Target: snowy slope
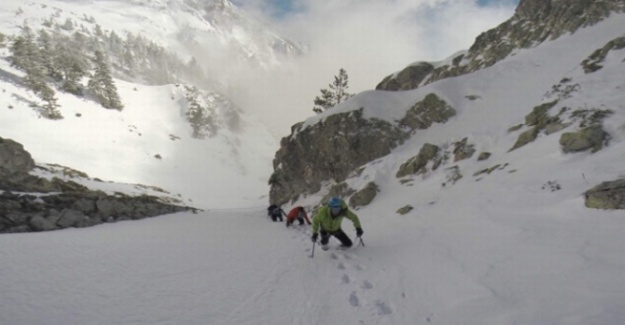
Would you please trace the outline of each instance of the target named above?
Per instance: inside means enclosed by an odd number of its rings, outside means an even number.
[[[121,111],[104,109],[96,103],[61,93],[57,94],[64,119],[55,121],[39,118],[36,112],[29,106],[29,102],[39,102],[32,93],[11,83],[0,80],[3,91],[2,109],[0,113],[0,128],[3,137],[13,139],[23,144],[37,162],[59,164],[86,172],[89,176],[115,182],[134,183],[160,187],[182,198],[186,204],[200,208],[231,207],[254,201],[255,206],[263,205],[266,200],[260,197],[267,191],[266,175],[270,173],[272,153],[275,147],[275,140],[261,124],[242,114],[242,129],[236,132],[224,129],[215,137],[204,139],[191,138],[192,131],[184,116],[186,102],[182,88],[174,85],[160,86],[144,86],[117,81],[117,86],[125,108]],[[19,75],[19,71],[10,68],[7,62],[0,60],[0,68]]]
[[[625,15],[613,15],[609,20],[530,50],[524,50],[483,71],[434,83],[424,88],[405,92],[363,92],[336,109],[336,113],[364,107],[368,116],[392,120],[429,92],[436,92],[459,111],[450,122],[420,132],[389,155],[367,165],[361,176],[347,180],[353,189],[375,180],[382,190],[370,205],[357,211],[364,229],[364,247],[324,252],[317,247],[312,259],[308,226],[285,229],[284,224],[268,221],[264,207],[246,210],[259,202],[253,199],[235,209],[178,214],[145,220],[34,234],[0,235],[0,324],[474,324],[621,324],[625,322],[625,224],[623,211],[604,211],[584,208],[582,192],[601,182],[625,176],[625,103],[622,90],[625,86],[625,50],[611,52],[601,70],[585,75],[579,63],[595,50],[624,32]],[[549,100],[551,87],[566,77],[581,85],[579,90],[557,104],[573,107],[608,107],[615,113],[603,123],[612,137],[609,146],[596,153],[563,154],[558,146],[559,133],[539,136],[533,143],[508,153],[519,133],[508,133],[508,127],[522,123],[532,107]],[[465,176],[452,186],[441,186],[447,180],[444,170],[417,177],[404,186],[395,178],[396,168],[427,142],[439,145],[459,140],[468,136],[478,151],[490,151],[493,155],[486,161],[467,160],[457,163]],[[161,121],[157,131],[137,118],[132,120],[144,134],[129,143],[148,137],[166,137],[177,128]],[[145,159],[158,151],[167,165],[169,156],[184,157],[178,152],[169,152],[163,147],[146,147]],[[4,122],[8,115],[28,113],[17,107],[2,116],[0,130],[11,129],[12,124]],[[472,173],[505,162],[510,165],[476,178]],[[47,162],[57,154],[40,148],[31,152]],[[79,165],[84,159],[77,150],[70,150],[65,159]],[[137,90],[150,96],[133,96],[138,101],[165,94],[145,88]],[[296,202],[310,207],[318,202],[320,193]],[[185,185],[197,189],[204,185],[204,180],[188,178]],[[395,211],[409,203],[416,209],[401,217]],[[229,181],[244,190],[249,183],[234,178]],[[355,233],[347,220],[342,226],[351,237]],[[23,136],[27,150],[38,142]],[[323,113],[305,122],[311,124],[328,115]],[[216,175],[230,172],[213,165]],[[554,191],[548,182],[556,182],[562,188]],[[28,130],[51,122],[37,121]],[[127,88],[123,95],[128,99],[135,93]],[[478,100],[467,100],[468,95],[480,96]],[[175,105],[166,112],[175,115]],[[100,170],[114,169],[103,165]]]
[[[122,112],[106,110],[93,102],[57,91],[59,109],[65,118],[58,121],[41,120],[30,105],[41,103],[34,94],[23,87],[18,79],[25,74],[9,66],[6,59],[10,54],[8,47],[0,47],[0,85],[1,89],[0,136],[14,139],[23,144],[39,163],[55,163],[81,170],[93,177],[117,182],[136,183],[160,187],[182,198],[186,204],[200,208],[221,208],[248,204],[251,199],[254,206],[265,205],[266,180],[271,168],[271,160],[277,144],[274,136],[252,116],[235,107],[220,107],[219,103],[213,105],[219,118],[232,113],[226,109],[236,109],[241,120],[238,128],[221,129],[216,136],[201,140],[192,138],[192,131],[185,117],[187,104],[182,85],[149,86],[114,80],[125,108]],[[208,70],[217,67],[240,68],[249,64],[266,67],[278,63],[277,43],[288,43],[245,15],[227,1],[82,1],[35,1],[24,2],[1,2],[0,7],[0,32],[6,36],[19,35],[21,26],[28,25],[36,31],[50,20],[61,25],[70,20],[74,31],[82,30],[93,31],[96,24],[104,31],[114,31],[123,37],[127,33],[143,36],[186,60],[201,46],[226,60],[198,56],[198,61]],[[221,71],[214,83],[227,84],[228,72]]]

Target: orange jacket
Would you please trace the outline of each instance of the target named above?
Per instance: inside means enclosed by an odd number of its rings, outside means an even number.
[[[302,214],[302,215],[306,222],[306,223],[310,225],[311,223],[304,209],[300,206],[299,206],[297,207],[296,207],[291,210],[290,211],[287,216],[287,223],[293,223],[298,217],[300,210]]]

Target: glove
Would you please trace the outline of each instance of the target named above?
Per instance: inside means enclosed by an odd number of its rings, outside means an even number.
[[[317,233],[316,233],[312,235],[311,239],[314,244],[317,240],[318,236],[318,235]]]
[[[356,231],[357,237],[361,237],[363,234],[363,230],[360,228],[356,228]]]

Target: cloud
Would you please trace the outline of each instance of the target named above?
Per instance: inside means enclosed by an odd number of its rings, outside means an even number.
[[[248,93],[248,105],[256,105],[255,109],[263,111],[269,109],[280,117],[280,121],[273,122],[283,135],[289,131],[286,126],[302,120],[313,114],[312,103],[320,88],[326,88],[340,68],[345,68],[350,76],[350,92],[358,92],[374,88],[386,76],[416,61],[437,61],[445,58],[460,50],[468,49],[478,35],[511,17],[515,8],[513,3],[507,0],[486,4],[482,1],[456,0],[292,0],[289,4],[289,14],[275,15],[288,7],[275,8],[279,0],[239,0],[238,4],[247,10],[253,10],[276,26],[278,32],[293,40],[307,44],[310,50],[308,55],[297,60],[287,69],[263,76],[267,82],[256,82],[255,89]]]

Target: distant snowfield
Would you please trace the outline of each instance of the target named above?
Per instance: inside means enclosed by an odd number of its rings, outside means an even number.
[[[38,102],[34,95],[9,83],[2,84],[7,93],[21,94],[5,97],[0,120],[1,136],[21,142],[37,162],[59,164],[86,172],[90,177],[110,181],[157,186],[184,200],[186,204],[197,208],[236,207],[254,200],[253,206],[265,205],[266,199],[262,197],[268,190],[267,180],[271,172],[271,160],[276,149],[276,140],[257,122],[245,116],[241,117],[242,131],[235,133],[223,129],[216,137],[203,140],[191,138],[191,129],[185,118],[183,109],[185,100],[183,91],[174,85],[160,86],[142,86],[117,80],[116,84],[125,107],[122,111],[104,109],[94,102],[61,93],[57,94],[64,119],[56,121],[37,118],[37,114],[29,105],[29,101]],[[5,61],[0,61],[0,68],[19,75],[19,71],[12,70]]]
[[[175,86],[140,87],[118,82],[126,108],[120,114],[65,96],[59,97],[65,119],[59,122],[36,119],[26,101],[2,94],[0,108],[0,135],[23,143],[39,162],[64,164],[104,179],[161,186],[207,209],[203,212],[175,214],[148,219],[42,233],[0,235],[0,324],[22,325],[41,324],[358,324],[621,324],[625,322],[625,214],[621,211],[606,211],[584,208],[583,192],[599,183],[625,176],[625,152],[624,49],[610,54],[603,69],[586,76],[579,64],[597,48],[623,33],[625,15],[613,15],[608,21],[533,49],[522,51],[488,69],[407,92],[364,92],[334,110],[342,113],[363,107],[367,116],[392,120],[399,113],[430,92],[436,92],[459,111],[446,125],[437,125],[416,135],[387,156],[366,165],[360,177],[347,179],[348,186],[357,189],[374,180],[381,190],[371,205],[356,211],[363,224],[365,245],[344,251],[315,249],[313,259],[309,226],[285,228],[284,224],[271,222],[265,214],[267,183],[275,148],[260,129],[252,127],[233,153],[225,143],[238,137],[218,137],[212,141],[194,141],[181,121]],[[559,134],[540,135],[533,143],[508,153],[520,132],[508,133],[508,128],[522,123],[533,107],[551,99],[546,93],[565,76],[580,84],[580,90],[558,104],[563,106],[609,108],[615,113],[603,124],[612,137],[608,146],[596,153],[563,154],[558,144]],[[421,175],[402,185],[395,177],[398,167],[427,143],[442,145],[465,138],[476,144],[476,152],[489,151],[493,155],[487,161],[467,160],[456,162],[464,176],[455,184],[441,185],[447,181],[445,169]],[[295,202],[308,207],[317,204],[323,192]],[[5,93],[29,94],[1,79]],[[491,174],[474,177],[474,172],[499,165]],[[354,239],[354,228],[345,220],[342,228]],[[409,204],[415,209],[402,216],[396,210]],[[306,121],[307,126],[329,115],[325,112]],[[478,100],[467,100],[468,95],[480,96]],[[10,71],[4,62],[0,68]]]

